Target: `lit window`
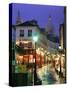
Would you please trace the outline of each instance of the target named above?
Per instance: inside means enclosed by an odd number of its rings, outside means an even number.
[[[32,48],[32,42],[29,42],[28,44],[28,48]]]

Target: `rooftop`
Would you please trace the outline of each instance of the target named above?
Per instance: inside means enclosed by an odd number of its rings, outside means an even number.
[[[38,26],[37,21],[35,20],[30,20],[32,21],[27,21],[23,23],[18,24],[15,26]]]

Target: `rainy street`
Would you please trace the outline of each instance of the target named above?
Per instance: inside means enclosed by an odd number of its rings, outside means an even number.
[[[23,9],[22,5],[17,13],[13,12],[17,17],[12,16],[17,19],[14,20],[13,18],[13,22],[16,22],[15,24],[11,25],[12,27],[12,62],[10,60],[10,64],[12,67],[13,79],[12,84],[13,82],[15,86],[28,86],[41,85],[58,84],[62,84],[66,83],[66,22],[66,8],[64,7],[60,8],[59,6],[55,8],[55,6],[35,6],[35,4],[33,8],[31,5],[25,5],[24,6],[25,9],[24,12],[22,11]],[[29,11],[31,12],[27,13],[25,11]],[[14,8],[19,8],[15,5],[16,7]],[[36,7],[40,7],[38,8],[36,10]],[[15,11],[17,10],[12,10]],[[28,6],[28,8],[26,7]],[[41,11],[41,15],[40,13]],[[52,9],[53,8],[55,9]],[[21,17],[22,16],[24,17]]]
[[[42,85],[49,84],[57,84],[65,82],[64,81],[64,79],[60,77],[59,79],[59,76],[56,72],[53,66],[51,65],[53,64],[49,64],[47,65],[46,65],[41,68],[36,71],[38,71],[38,75],[39,77],[42,81]]]

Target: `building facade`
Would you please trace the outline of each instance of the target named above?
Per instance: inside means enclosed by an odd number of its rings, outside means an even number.
[[[42,66],[43,63],[44,65],[44,53],[42,52],[45,52],[41,49],[39,50],[38,46],[40,46],[39,39],[36,43],[36,48],[35,45],[35,40],[34,42],[33,37],[37,36],[38,38],[39,36],[39,31],[38,33],[39,29],[37,23],[35,20],[31,20],[33,21],[29,21],[15,25],[15,41],[16,39],[15,44],[16,49],[15,56],[16,63],[26,64],[30,63],[34,63],[35,61],[35,54],[36,56],[36,62],[38,67]]]

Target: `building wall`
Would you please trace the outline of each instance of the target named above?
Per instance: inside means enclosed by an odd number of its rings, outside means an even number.
[[[63,27],[61,27],[60,35],[61,33],[60,37],[61,35],[60,43],[63,50]]]
[[[51,42],[53,41],[48,40],[48,42],[47,42],[49,47],[56,49],[58,48],[59,44],[60,43]]]
[[[29,37],[28,34],[28,30],[32,30],[32,36],[36,34],[37,34],[37,27],[32,27],[28,26],[27,28],[27,26],[23,27],[24,26],[18,26],[20,27],[16,27],[16,40],[18,40],[22,39],[23,38],[24,39],[32,39],[32,37]],[[20,37],[20,30],[24,30],[24,36],[22,38]]]
[[[66,10],[67,12],[67,7],[65,5],[64,10],[64,30],[63,34],[64,38],[63,36],[64,43],[63,41],[64,46],[63,44],[64,49],[66,49],[66,26],[67,28],[66,24],[67,26],[66,21],[66,17],[67,13]]]
[[[38,41],[39,45],[45,49],[49,48],[48,47],[48,43],[47,40],[48,42],[46,35],[43,35],[40,31],[39,36],[39,40]]]
[[[59,44],[63,50],[64,46],[64,24],[60,24],[59,34],[61,34],[59,36],[60,40]]]

